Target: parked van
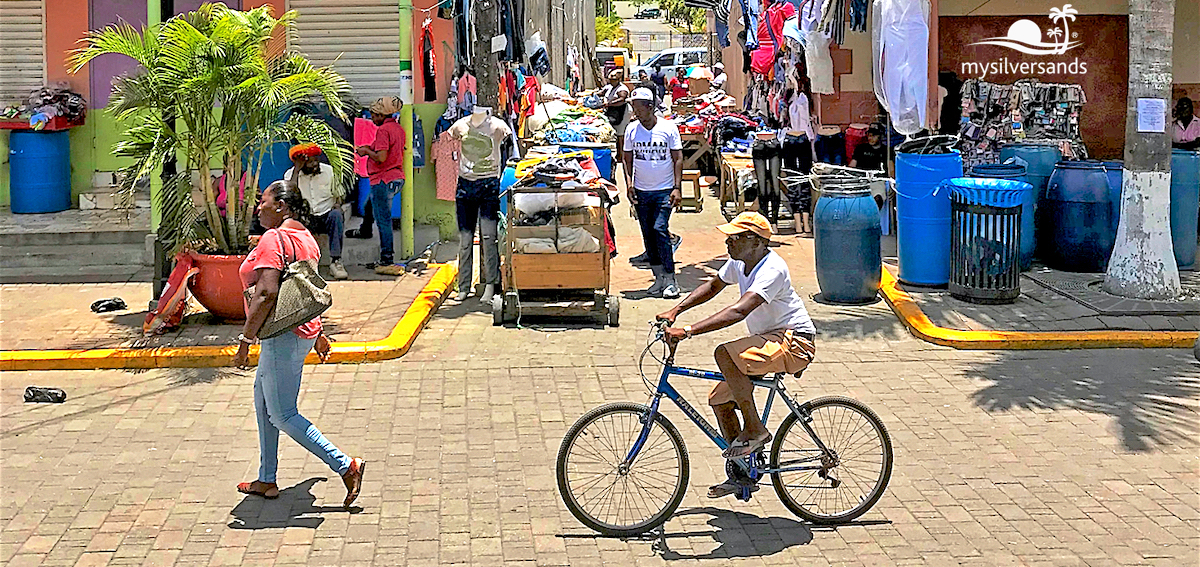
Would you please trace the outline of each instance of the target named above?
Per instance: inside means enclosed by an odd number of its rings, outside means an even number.
[[[606,73],[610,69],[620,69],[625,72],[626,79],[629,77],[629,72],[630,58],[627,50],[623,48],[599,46],[595,48],[595,54],[598,66],[602,73]],[[601,82],[605,82],[603,76]]]
[[[668,79],[676,75],[676,68],[681,66],[686,68],[695,65],[709,65],[707,48],[699,47],[697,48],[673,48],[662,50],[641,64],[633,68],[631,76],[636,77],[641,70],[646,70],[648,74],[653,74],[655,65],[661,65],[663,72]]]

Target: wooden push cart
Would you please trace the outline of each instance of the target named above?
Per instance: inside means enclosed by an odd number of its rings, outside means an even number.
[[[493,297],[493,325],[499,325],[516,320],[522,316],[555,316],[588,317],[597,322],[616,327],[619,320],[619,297],[610,293],[610,257],[605,237],[608,211],[604,206],[587,206],[568,209],[558,208],[559,212],[549,224],[537,226],[517,226],[517,195],[550,194],[593,194],[604,189],[512,186],[507,193],[507,216],[505,222],[505,234],[501,244],[503,292]],[[561,252],[563,229],[583,229],[600,244],[596,252]],[[545,253],[525,253],[523,239],[540,239],[543,244],[549,241],[554,251]]]

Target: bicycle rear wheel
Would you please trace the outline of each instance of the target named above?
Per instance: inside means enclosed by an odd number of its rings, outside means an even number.
[[[794,413],[788,415],[779,426],[770,453],[770,469],[804,466],[819,467],[814,470],[796,470],[771,473],[772,483],[779,498],[787,508],[801,518],[816,524],[834,524],[848,522],[862,515],[880,499],[889,481],[893,462],[893,455],[890,437],[883,423],[871,409],[856,400],[843,397],[823,397],[801,405],[811,418],[810,427],[830,453],[825,453],[818,447]]]
[[[603,534],[613,536],[630,536],[644,533],[665,523],[678,507],[686,491],[689,474],[689,461],[683,440],[675,426],[662,415],[657,413],[648,436],[637,458],[627,467],[621,465],[643,429],[643,422],[650,409],[646,406],[628,402],[607,404],[589,411],[569,429],[561,444],[556,461],[556,475],[559,492],[569,511],[583,524]]]

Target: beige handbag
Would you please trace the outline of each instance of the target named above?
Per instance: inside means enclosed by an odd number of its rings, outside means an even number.
[[[322,314],[332,305],[332,297],[327,288],[327,284],[319,274],[311,261],[295,261],[288,263],[286,249],[281,231],[275,231],[285,255],[286,268],[282,272],[276,302],[258,333],[258,338],[263,339],[275,337],[288,332]],[[253,294],[254,286],[245,291],[248,303]]]

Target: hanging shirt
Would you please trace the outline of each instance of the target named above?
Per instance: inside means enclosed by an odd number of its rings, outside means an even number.
[[[371,149],[377,152],[387,150],[388,154],[386,158],[382,163],[368,157],[367,162],[367,169],[371,185],[396,181],[405,178],[403,163],[407,136],[403,128],[390,115],[378,128]]]
[[[431,25],[427,25],[423,27],[422,38],[422,78],[424,86],[424,100],[427,102],[435,101],[437,97],[436,72],[436,61],[433,44]]]
[[[425,136],[423,128],[423,124],[419,116],[414,113],[413,120],[413,129],[414,127],[412,149],[413,147],[413,166],[418,168],[425,166]]]
[[[783,28],[787,19],[795,16],[795,8],[791,3],[784,1],[777,1],[768,7],[759,22],[757,33],[758,47],[752,54],[751,66],[753,71],[765,75],[771,73],[777,47],[775,41],[784,42]]]
[[[653,129],[647,130],[640,121],[635,121],[626,129],[623,148],[633,154],[633,185],[636,190],[649,191],[667,190],[675,188],[674,164],[671,154],[671,150],[682,150],[682,142],[678,128],[673,121],[658,117]]]
[[[1172,136],[1173,143],[1188,143],[1200,139],[1200,118],[1193,116],[1188,126],[1184,127],[1181,121],[1178,120],[1173,123]]]
[[[803,131],[810,141],[815,141],[815,136],[813,131],[809,108],[809,100],[806,94],[802,92],[798,92],[788,107],[790,126],[791,130]]]
[[[436,137],[433,142],[430,149],[430,160],[434,163],[436,180],[436,199],[454,202],[460,168],[461,142],[447,134]]]
[[[472,123],[472,117],[468,116],[455,123],[448,132],[449,135],[461,141],[461,154],[459,164],[459,176],[463,179],[472,181],[488,178],[499,178],[501,171],[501,144],[511,135],[511,130],[505,122],[493,116],[489,116],[478,125]]]

